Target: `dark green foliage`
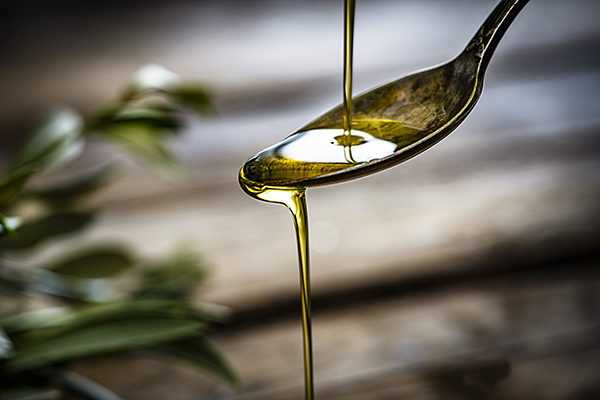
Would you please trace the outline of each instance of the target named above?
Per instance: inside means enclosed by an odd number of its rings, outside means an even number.
[[[77,201],[113,180],[116,171],[112,165],[103,165],[46,186],[31,187],[30,183],[37,175],[64,165],[80,155],[89,136],[115,142],[159,168],[173,169],[178,163],[164,141],[182,130],[186,110],[208,115],[213,112],[209,96],[202,88],[183,84],[178,76],[158,66],[151,66],[139,71],[119,97],[96,114],[86,118],[73,109],[64,108],[52,111],[38,122],[0,174],[0,290],[6,289],[14,294],[13,306],[23,303],[18,313],[0,316],[0,400],[41,400],[62,398],[60,388],[65,388],[86,398],[113,399],[117,397],[62,368],[71,362],[88,358],[132,352],[158,353],[185,361],[227,382],[233,383],[237,380],[231,368],[204,335],[218,317],[194,306],[188,299],[206,276],[206,269],[200,257],[190,250],[179,250],[169,259],[145,261],[126,246],[99,243],[57,256],[50,261],[28,261],[43,246],[78,234],[92,223],[97,210],[82,210]],[[24,310],[26,297],[41,295],[53,298],[54,306],[32,310]],[[18,217],[23,204],[36,205],[33,216],[25,218]],[[124,275],[129,280],[128,292],[120,288],[119,279]],[[12,260],[18,254],[19,264]]]
[[[237,381],[237,377],[233,371],[228,365],[220,354],[209,341],[204,337],[197,336],[192,338],[182,340],[160,345],[152,349],[157,353],[179,358],[191,364],[210,371],[222,379],[233,383]]]
[[[170,93],[175,99],[200,114],[205,116],[214,114],[215,110],[208,94],[204,89],[197,87],[192,87],[188,86],[186,87],[181,87],[171,90]]]
[[[159,261],[155,261],[148,266],[143,272],[141,289],[135,294],[139,297],[143,298],[148,297],[155,298],[180,299],[190,294],[195,287],[203,280],[206,275],[206,270],[199,256],[191,251],[184,249],[179,249],[170,259]]]
[[[13,348],[12,343],[8,337],[5,333],[4,330],[0,329],[0,360],[2,359],[6,359],[10,358],[13,354]]]
[[[100,188],[111,181],[114,175],[114,168],[111,166],[105,166],[88,171],[62,182],[49,186],[28,190],[23,192],[24,196],[48,202],[50,205],[59,207],[64,205],[68,206],[79,198],[89,194],[95,190]]]
[[[9,369],[16,370],[27,370],[49,364],[103,354],[138,349],[160,343],[197,335],[200,324],[191,321],[173,320],[150,319],[146,320],[134,320],[98,325],[70,332],[31,344],[19,351],[7,364]]]
[[[164,128],[153,125],[149,125],[139,122],[132,121],[130,122],[120,122],[110,124],[102,128],[101,132],[106,138],[116,142],[125,148],[149,161],[170,169],[176,166],[176,160],[174,156],[168,149],[163,140]]]
[[[1,179],[0,180],[0,209],[10,206],[15,201],[30,177],[37,171],[40,164],[38,163],[30,163],[25,166],[12,171]]]
[[[35,387],[29,387],[25,386],[27,387],[16,388],[4,390],[0,389],[0,399],[3,400],[57,400],[62,398],[61,393],[57,389],[42,387],[37,388]],[[4,387],[0,385],[0,388]]]
[[[46,269],[58,274],[74,277],[83,278],[95,279],[112,277],[133,266],[131,257],[128,251],[122,248],[110,248],[90,249],[57,262]]]
[[[83,148],[84,143],[81,137],[84,125],[83,117],[77,111],[67,108],[55,110],[49,113],[37,123],[26,141],[15,154],[10,161],[9,168],[15,170],[33,163],[40,164],[44,167],[48,168],[77,157]]]
[[[203,116],[209,116],[215,113],[208,93],[201,87],[182,84],[181,80],[178,76],[163,68],[155,65],[150,65],[139,71],[129,85],[123,92],[119,100],[109,105],[90,119],[87,124],[87,130],[92,133],[116,142],[132,152],[153,163],[168,169],[176,168],[176,160],[164,143],[166,137],[177,134],[183,126],[180,112],[182,108],[195,112]]]
[[[0,238],[0,250],[6,249],[15,250],[24,250],[35,246],[42,242],[55,236],[59,236],[75,232],[86,227],[93,219],[94,212],[62,212],[61,213],[51,214],[30,222],[25,223],[18,229],[14,238],[6,237]]]

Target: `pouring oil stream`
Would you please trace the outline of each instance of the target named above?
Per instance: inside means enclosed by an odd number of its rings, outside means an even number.
[[[289,209],[293,217],[296,234],[299,264],[300,268],[300,283],[302,314],[303,348],[305,379],[305,400],[314,400],[314,394],[311,315],[311,295],[309,251],[308,218],[305,194],[307,188],[301,187],[290,187],[274,185],[261,185],[249,179],[242,168],[240,172],[240,182],[244,191],[251,196],[264,201],[283,204]],[[345,163],[357,163],[353,160],[351,150],[353,138],[351,134],[352,108],[352,60],[355,0],[344,0],[344,21],[343,106],[344,110],[343,121],[343,134],[339,134],[333,138],[338,143],[334,144],[344,150],[343,154]],[[292,168],[285,172],[293,180],[304,177],[301,168]],[[295,178],[293,170],[298,173]]]

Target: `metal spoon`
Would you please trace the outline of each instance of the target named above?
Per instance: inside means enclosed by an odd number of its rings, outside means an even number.
[[[354,98],[351,135],[335,135],[335,132],[343,132],[343,114],[342,105],[335,108],[300,129],[280,142],[262,151],[248,160],[240,170],[240,182],[244,190],[263,187],[307,187],[336,183],[365,176],[383,170],[412,158],[437,143],[457,128],[473,109],[482,92],[484,73],[499,42],[514,19],[529,0],[502,0],[487,18],[463,52],[453,60],[440,66],[411,75],[373,89]],[[338,153],[320,152],[324,148]]]

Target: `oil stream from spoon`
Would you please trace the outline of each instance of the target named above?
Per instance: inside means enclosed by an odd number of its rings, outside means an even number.
[[[326,129],[318,129],[305,132],[303,141],[293,140],[283,150],[289,154],[284,163],[278,162],[281,158],[276,155],[281,146],[277,146],[269,157],[273,163],[269,169],[271,177],[270,183],[258,185],[246,177],[243,168],[240,172],[240,182],[246,193],[261,200],[285,205],[291,212],[295,225],[300,271],[300,283],[302,315],[303,349],[305,380],[305,400],[314,400],[314,394],[311,316],[311,295],[309,249],[308,218],[304,187],[287,187],[276,182],[301,179],[306,176],[308,171],[323,171],[323,169],[337,169],[336,162],[347,165],[357,163],[353,157],[351,147],[365,143],[363,136],[352,135],[352,56],[354,21],[354,0],[344,0],[344,41],[343,126]],[[297,164],[295,160],[304,158],[306,154],[313,154],[314,160]],[[319,152],[323,150],[324,144],[335,152],[328,154],[327,150],[319,156]],[[314,167],[307,169],[310,164]]]

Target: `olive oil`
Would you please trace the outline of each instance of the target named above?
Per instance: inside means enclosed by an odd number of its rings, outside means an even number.
[[[354,0],[344,0],[344,57],[343,78],[344,82],[343,91],[343,124],[344,134],[349,136],[351,134],[352,108],[352,93],[353,51],[354,11],[355,11]],[[349,145],[347,148],[348,153],[352,152]],[[349,159],[353,159],[350,155]]]
[[[352,120],[352,57],[354,18],[354,0],[344,0],[344,75],[343,98],[343,120],[339,123],[328,123],[315,128],[295,133],[281,143],[264,150],[247,161],[239,172],[240,184],[245,192],[256,199],[285,205],[292,212],[296,234],[300,272],[300,281],[302,312],[303,350],[305,373],[305,400],[314,400],[312,348],[310,272],[307,206],[305,196],[306,188],[301,186],[287,186],[286,183],[337,171],[392,154],[397,147],[394,143],[381,138],[394,138],[394,132],[403,129],[403,124],[393,121],[366,119]]]
[[[386,119],[353,119],[349,133],[343,128],[341,122],[324,125],[297,132],[280,142],[251,157],[244,165],[241,171],[246,179],[259,185],[278,186],[297,186],[293,182],[342,171],[390,156],[400,149],[409,146],[427,135],[427,132],[399,121]]]
[[[240,176],[240,183],[245,192],[253,197],[264,201],[283,204],[288,207],[293,217],[296,234],[300,274],[303,341],[303,353],[305,373],[305,392],[306,400],[314,399],[312,347],[311,310],[311,293],[309,252],[308,219],[305,195],[305,188],[294,188],[261,186],[245,179],[242,170]]]

